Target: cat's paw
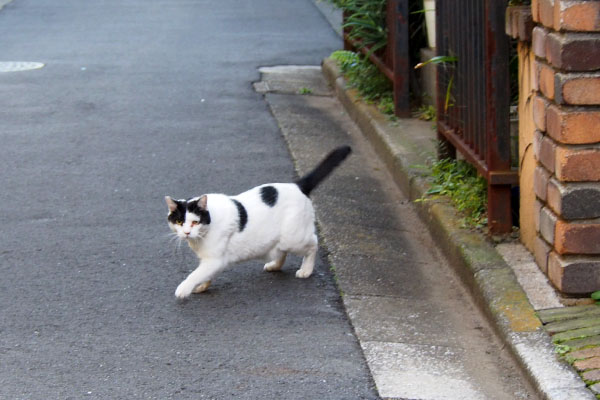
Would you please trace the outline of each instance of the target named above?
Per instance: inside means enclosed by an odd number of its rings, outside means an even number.
[[[175,296],[179,299],[185,299],[190,296],[193,290],[194,290],[194,286],[189,284],[185,281],[183,281],[177,288],[175,292]]]
[[[307,270],[300,269],[296,271],[296,277],[299,278],[307,278],[311,276],[312,272]]]
[[[277,261],[272,261],[270,262],[265,264],[264,267],[264,271],[272,272],[281,270],[282,264]]]
[[[207,290],[211,284],[211,281],[209,280],[197,286],[193,289],[193,293],[197,294],[200,293],[201,293]]]

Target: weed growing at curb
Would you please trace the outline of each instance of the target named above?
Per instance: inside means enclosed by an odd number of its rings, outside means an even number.
[[[414,113],[414,117],[424,121],[429,121],[436,122],[437,120],[437,113],[435,107],[431,105],[423,105],[418,108],[418,110]]]
[[[372,104],[376,104],[379,110],[391,119],[395,119],[392,85],[390,81],[380,72],[378,68],[365,57],[359,54],[350,51],[342,50],[333,52],[330,57],[336,61],[349,87],[356,89],[363,100],[367,103]]]
[[[434,161],[428,169],[432,183],[429,190],[424,194],[422,198],[415,200],[418,202],[426,201],[431,198],[435,198],[439,196],[445,196],[449,197],[454,206],[465,215],[463,222],[464,227],[471,227],[482,228],[487,225],[487,212],[486,208],[487,200],[487,183],[485,179],[478,174],[476,169],[470,164],[465,161],[450,159],[441,159],[443,160]]]

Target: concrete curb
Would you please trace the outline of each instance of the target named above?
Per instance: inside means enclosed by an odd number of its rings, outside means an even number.
[[[420,217],[426,224],[434,237],[439,238],[438,242],[451,264],[467,285],[480,306],[489,318],[500,337],[511,351],[543,398],[550,400],[596,399],[573,369],[567,364],[557,359],[550,337],[541,329],[542,325],[510,266],[482,234],[461,229],[458,215],[452,206],[446,202],[437,200],[415,203]],[[423,165],[432,154],[423,150],[423,144],[414,139],[416,130],[428,129],[419,121],[405,119],[392,123],[373,106],[360,102],[354,89],[348,89],[335,61],[326,58],[323,63],[323,73],[347,111],[389,169],[396,183],[411,201],[421,198],[428,188],[428,184],[415,165]]]

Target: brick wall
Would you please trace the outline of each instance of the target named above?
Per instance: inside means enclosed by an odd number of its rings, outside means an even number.
[[[537,164],[533,176],[533,185],[536,198],[534,207],[536,236],[534,247],[536,261],[557,288],[568,294],[581,294],[600,290],[600,0],[532,0],[531,11],[535,25],[531,37],[531,48],[535,58],[533,87],[535,91],[531,107],[536,130],[533,140],[534,156]]]

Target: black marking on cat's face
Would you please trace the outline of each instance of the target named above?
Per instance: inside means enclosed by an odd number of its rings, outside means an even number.
[[[186,207],[188,212],[194,213],[200,217],[200,224],[208,225],[211,221],[210,214],[207,210],[202,208],[199,204],[199,200],[195,200],[191,201],[188,201]]]
[[[244,206],[238,201],[234,199],[231,199],[237,208],[238,209],[239,223],[239,230],[241,233],[244,229],[247,223],[248,219],[248,215],[246,210]]]
[[[265,186],[261,188],[260,192],[261,198],[264,203],[270,207],[272,207],[276,204],[278,197],[278,192],[276,188],[272,186]]]
[[[173,200],[177,206],[175,210],[170,212],[168,216],[168,221],[173,224],[180,225],[185,222],[186,214],[188,212],[193,213],[199,216],[200,220],[199,222],[206,225],[210,224],[211,220],[209,211],[199,207],[197,200],[193,201],[177,200]]]
[[[181,225],[185,221],[186,207],[186,202],[176,200],[172,200],[176,203],[177,207],[176,210],[170,212],[168,216],[168,221],[172,223],[173,224]]]

